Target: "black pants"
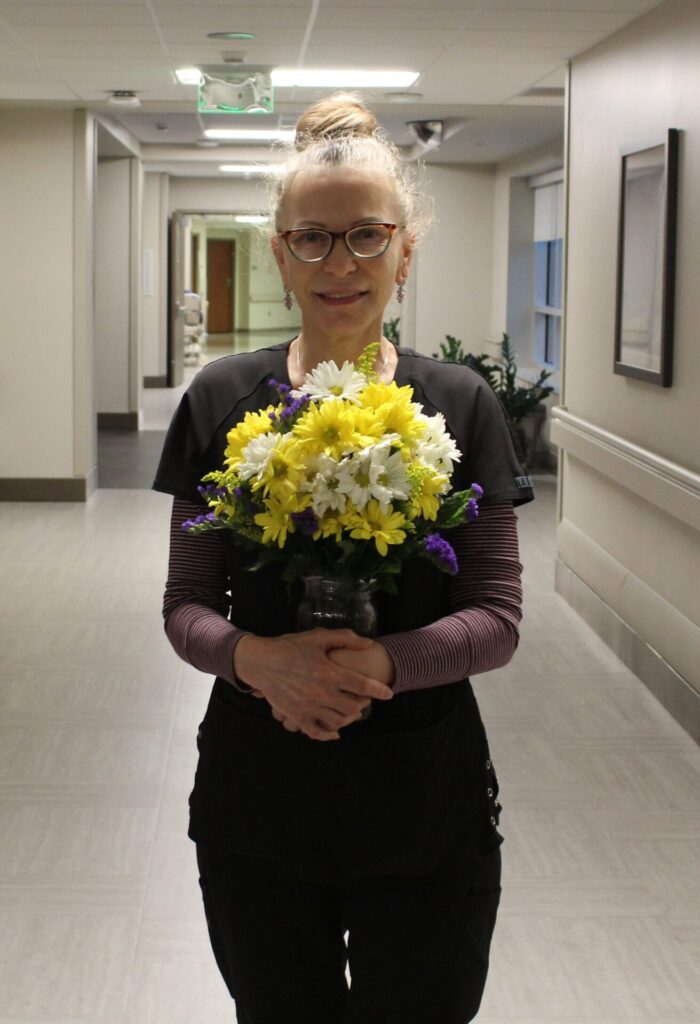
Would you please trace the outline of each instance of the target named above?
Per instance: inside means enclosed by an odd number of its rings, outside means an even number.
[[[238,1024],[464,1024],[474,1018],[480,1005],[488,968],[489,950],[500,897],[501,855],[498,846],[478,863],[459,861],[433,874],[417,878],[378,878],[347,881],[337,886],[308,883],[290,878],[274,863],[243,857],[212,845],[197,844],[197,855],[207,923],[216,960],[236,1005]],[[348,959],[352,986],[348,988],[345,971]]]

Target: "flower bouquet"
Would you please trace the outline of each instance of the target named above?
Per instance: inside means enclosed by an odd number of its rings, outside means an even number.
[[[451,473],[461,455],[440,413],[428,417],[413,400],[413,388],[379,381],[372,368],[380,345],[367,345],[356,364],[323,362],[310,372],[299,389],[270,381],[279,401],[258,412],[250,412],[228,433],[223,468],[206,474],[199,489],[210,511],[184,523],[183,529],[195,534],[211,530],[230,530],[235,541],[257,549],[253,570],[276,560],[284,561],[283,577],[288,583],[310,577],[366,582],[371,588],[397,592],[395,579],[406,559],[423,556],[448,573],[457,573],[456,552],[439,533],[477,516],[482,489],[476,482],[466,491],[452,492]]]

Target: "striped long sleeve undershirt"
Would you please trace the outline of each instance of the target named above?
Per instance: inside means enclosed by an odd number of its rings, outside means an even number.
[[[450,613],[428,626],[378,638],[387,649],[395,665],[394,693],[452,683],[474,674],[495,669],[507,663],[517,647],[522,598],[516,517],[510,501],[492,506],[482,505],[478,519],[455,530],[450,539],[458,558],[459,572],[450,579],[448,593]],[[250,688],[236,679],[233,669],[233,657],[236,644],[245,633],[229,621],[228,577],[219,534],[215,533],[192,536],[181,529],[183,523],[201,513],[200,506],[175,498],[172,511],[169,568],[163,607],[166,634],[177,654],[197,669],[219,676],[246,693]]]

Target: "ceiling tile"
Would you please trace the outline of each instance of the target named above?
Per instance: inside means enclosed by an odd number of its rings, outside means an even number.
[[[378,68],[392,70],[412,69],[418,71],[440,58],[445,51],[443,47],[405,44],[399,46],[383,45],[377,42],[364,46],[360,52],[354,50],[343,45],[321,45],[314,39],[307,50],[305,67],[314,67],[341,66],[356,68]]]
[[[159,64],[164,62],[164,56],[161,44],[140,43],[92,42],[89,47],[90,53],[93,58],[124,58],[128,60],[146,60]],[[84,56],[86,47],[78,41],[65,41],[57,42],[48,41],[33,44],[32,50],[35,55],[41,57],[58,56],[64,59],[78,59]]]
[[[462,7],[456,5],[450,8],[443,8],[437,16],[434,7],[427,6],[424,1],[420,7],[407,7],[400,12],[401,29],[433,29],[438,21],[441,29],[452,29],[460,27],[469,16],[468,12]],[[358,27],[358,13],[350,3],[343,7],[321,7],[315,22],[315,27],[335,30]],[[383,4],[373,7],[363,8],[361,18],[362,29],[387,29],[393,32],[397,26],[397,8]]]
[[[261,30],[270,25],[297,27],[305,26],[309,19],[309,4],[295,6],[287,4],[280,6],[271,5],[267,2],[258,6],[238,6],[226,8],[222,6],[198,5],[158,7],[157,12],[158,22],[165,27],[176,26],[184,26],[205,31],[253,31],[257,28]],[[220,41],[220,45],[238,45],[237,40],[228,41]]]
[[[152,19],[147,8],[143,3],[118,5],[108,4],[60,4],[0,3],[0,18],[10,25],[49,25],[54,26],[83,25],[152,25]]]
[[[486,30],[511,31],[550,30],[555,16],[557,31],[587,32],[598,31],[608,34],[615,31],[631,19],[630,13],[591,12],[584,9],[574,10],[559,9],[554,12],[550,10],[513,10],[493,9],[481,11],[474,19],[474,28]],[[563,0],[559,0],[560,6],[564,7]],[[531,0],[533,4],[540,0]]]
[[[59,44],[68,41],[74,44],[110,43],[125,44],[132,43],[142,45],[146,43],[158,43],[158,35],[152,24],[141,26],[115,25],[50,25],[28,24],[16,27],[15,31],[30,45]]]
[[[663,0],[483,0],[478,6],[488,9],[497,9],[509,11],[528,11],[533,10],[550,12],[557,15],[561,12],[579,11],[586,12],[621,12],[627,14],[632,18],[658,5]]]
[[[41,82],[27,83],[18,83],[13,80],[7,81],[0,80],[0,100],[35,100],[42,105],[47,99],[47,85]],[[70,89],[58,82],[50,86],[50,99],[75,101],[77,97]]]
[[[365,26],[342,29],[342,40],[351,52],[355,48],[361,48],[367,45],[379,45],[383,40],[379,36],[384,34],[386,43],[395,48],[406,45],[449,46],[454,37],[454,33],[444,27],[421,30],[396,27],[380,33]],[[311,39],[316,46],[338,44],[338,30],[327,28],[314,28]],[[361,53],[357,52],[352,55],[358,58]]]

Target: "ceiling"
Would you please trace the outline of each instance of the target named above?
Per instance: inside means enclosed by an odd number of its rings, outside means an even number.
[[[145,166],[178,175],[222,176],[218,165],[228,159],[264,159],[267,151],[225,143],[214,149],[198,148],[205,127],[272,127],[292,125],[304,106],[330,90],[276,88],[274,115],[211,115],[196,112],[196,87],[179,85],[173,73],[177,67],[222,63],[229,53],[243,58],[243,63],[295,68],[336,67],[413,70],[420,73],[411,102],[394,103],[384,90],[362,92],[394,143],[411,146],[407,120],[442,119],[456,131],[426,157],[428,163],[495,163],[524,150],[562,137],[566,63],[655,6],[661,0],[263,0],[258,4],[225,0],[75,0],[70,4],[55,0],[0,1],[0,105],[85,107],[126,128],[140,144]],[[106,103],[113,90],[135,90],[142,104],[138,111],[115,111]],[[208,39],[207,33],[224,31],[255,32],[253,40],[225,42]]]

